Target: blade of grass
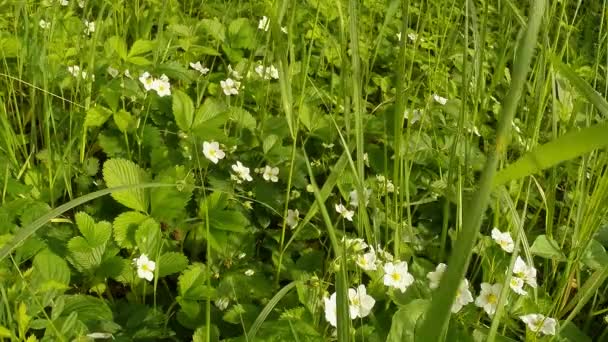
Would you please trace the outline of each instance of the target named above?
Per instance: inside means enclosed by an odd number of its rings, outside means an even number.
[[[247,338],[252,341],[255,341],[255,336],[261,326],[277,304],[289,291],[297,285],[298,281],[292,281],[276,293],[270,301],[269,301],[253,323],[247,333]]]
[[[326,223],[327,230],[334,253],[336,253],[335,258],[342,258],[342,263],[336,275],[336,281],[335,288],[337,296],[336,308],[337,312],[337,337],[339,342],[345,342],[349,341],[349,336],[350,324],[347,294],[347,275],[344,265],[346,258],[344,254],[345,248],[340,249],[336,234],[328,212],[324,204],[324,199],[316,183],[309,159],[304,148],[301,149],[303,153],[314,192],[315,199],[321,212],[325,225]],[[336,254],[342,249],[342,256]]]
[[[581,130],[576,132],[570,132],[546,144],[540,146],[536,148],[505,168],[498,172],[494,180],[494,186],[502,185],[510,181],[528,176],[558,164],[564,161],[578,157],[594,150],[608,145],[608,141],[605,136],[608,131],[608,123],[602,123]]]
[[[40,228],[54,218],[78,206],[95,199],[112,193],[118,191],[146,188],[165,187],[172,187],[176,186],[175,184],[157,183],[143,183],[109,188],[96,191],[80,197],[61,205],[35,220],[26,226],[18,230],[13,239],[3,246],[0,250],[0,261],[4,260],[12,252],[23,242],[35,233]]]
[[[444,339],[444,332],[447,327],[450,316],[450,309],[454,301],[459,285],[466,272],[472,252],[493,187],[493,182],[499,158],[508,147],[511,125],[525,83],[535,47],[540,26],[544,12],[545,0],[536,0],[532,5],[528,24],[524,36],[519,42],[518,52],[514,64],[514,71],[511,86],[506,96],[501,112],[497,135],[496,145],[487,160],[480,182],[480,186],[464,218],[462,231],[454,245],[454,250],[448,261],[449,266],[433,299],[417,337],[417,341],[440,341]]]

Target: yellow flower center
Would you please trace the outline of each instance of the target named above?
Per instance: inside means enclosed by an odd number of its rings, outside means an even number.
[[[393,273],[391,276],[391,278],[395,281],[399,281],[401,279],[401,275],[398,273]]]
[[[489,294],[487,297],[487,301],[489,304],[493,304],[497,302],[497,297],[493,294]]]

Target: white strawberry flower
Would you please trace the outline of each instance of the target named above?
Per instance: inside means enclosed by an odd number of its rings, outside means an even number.
[[[252,181],[253,179],[250,175],[250,170],[249,168],[244,166],[240,161],[237,161],[237,163],[232,165],[232,169],[236,174],[236,179],[235,179],[239,185],[243,181]]]
[[[295,210],[288,209],[286,220],[287,225],[291,227],[292,229],[296,227],[299,221],[299,212],[296,208]]]
[[[199,60],[198,62],[194,63],[189,63],[190,67],[195,70],[196,70],[203,75],[206,75],[210,70],[210,69],[203,66]]]
[[[337,212],[348,221],[352,221],[354,215],[354,211],[351,211],[347,209],[344,205],[340,203],[341,204],[336,204],[335,207],[336,212]]]
[[[229,76],[230,76],[238,80],[242,79],[242,77],[239,72],[235,69],[234,70],[230,64],[229,63],[228,68],[227,66]]]
[[[370,247],[370,251],[367,253],[358,255],[356,259],[356,264],[364,270],[367,271],[372,271],[377,269],[377,264],[376,266],[377,259],[376,254],[373,248]]]
[[[406,262],[399,262],[395,264],[388,262],[383,267],[385,273],[383,279],[384,285],[395,288],[399,289],[403,294],[407,288],[414,282],[414,278],[408,271],[408,266]]]
[[[148,259],[147,255],[143,254],[139,258],[133,259],[137,267],[137,274],[139,278],[145,279],[152,282],[156,265],[154,261]]]
[[[238,81],[234,81],[233,79],[229,78],[228,79],[220,81],[220,84],[223,91],[225,95],[229,96],[233,95],[237,95],[239,94],[240,82]]]
[[[328,298],[327,297],[323,298],[324,304],[325,318],[333,327],[337,327],[337,296],[335,292]]]
[[[375,304],[375,299],[367,294],[365,285],[361,284],[356,289],[349,288],[348,292],[349,302],[349,311],[351,319],[362,318],[368,316],[372,309]]]
[[[469,284],[467,279],[463,279],[457,291],[457,295],[451,309],[452,313],[456,313],[460,311],[463,307],[470,303],[474,301],[471,291],[469,289]]]
[[[446,104],[448,100],[446,98],[442,97],[437,94],[433,94],[432,97],[435,101],[441,105],[445,105]]]
[[[527,291],[524,290],[523,287],[525,283],[523,279],[515,276],[512,276],[510,280],[509,285],[511,289],[515,292],[520,295],[527,295]]]
[[[479,295],[475,301],[475,305],[484,309],[484,310],[490,317],[495,313],[502,288],[502,284],[498,283],[495,284],[483,283],[481,285],[481,291]]]
[[[46,20],[41,19],[39,22],[39,26],[43,29],[47,29],[50,28],[51,25],[50,22],[44,21]]]
[[[347,250],[351,250],[356,253],[362,251],[368,247],[368,245],[363,239],[359,238],[350,238],[342,237],[341,242],[345,244]]]
[[[244,273],[246,276],[253,276],[255,273],[255,271],[251,269],[246,270]]]
[[[509,253],[512,253],[514,248],[514,243],[512,238],[509,232],[502,232],[495,227],[495,228],[492,229],[491,234],[493,240],[505,251]]]
[[[69,0],[58,0],[58,2],[59,2],[61,6],[68,6],[69,4]]]
[[[117,77],[119,73],[119,70],[116,69],[111,66],[108,66],[108,68],[106,70],[109,75],[113,78]]]
[[[518,256],[515,263],[513,270],[513,274],[522,279],[526,283],[535,289],[537,286],[536,275],[537,271],[533,266],[529,266]]]
[[[95,27],[95,22],[91,21],[90,23],[88,20],[84,20],[84,23],[85,27],[84,32],[86,35],[90,35],[90,34],[95,32],[96,26]]]
[[[203,141],[203,153],[205,157],[215,164],[216,164],[220,161],[219,160],[224,158],[225,156],[225,152],[220,149],[219,143],[214,141],[210,142],[205,141],[204,143]]]
[[[167,76],[163,74],[160,78],[161,79],[155,79],[153,82],[152,89],[154,89],[157,93],[159,97],[162,97],[171,95],[170,84],[169,80]]]
[[[225,311],[228,306],[230,302],[229,298],[225,297],[218,298],[215,302],[216,307],[221,311]]]
[[[440,282],[441,279],[444,273],[447,268],[447,264],[441,263],[436,266],[436,267],[435,271],[430,272],[426,274],[427,280],[428,278],[430,282],[429,286],[431,289],[435,289],[439,286]]]
[[[272,167],[268,165],[267,164],[263,170],[263,179],[267,181],[276,182],[278,182],[279,168],[277,167]]]
[[[139,77],[139,81],[143,84],[145,90],[148,91],[153,90],[154,88],[154,83],[155,79],[147,72],[145,72]],[[126,72],[125,70],[125,74],[126,76]]]
[[[540,332],[546,335],[555,335],[557,322],[554,318],[545,317],[544,315],[540,314],[527,314],[529,315],[520,316],[520,318],[527,326],[531,331],[536,333]]]
[[[269,18],[265,16],[263,16],[259,21],[258,28],[259,30],[268,31],[270,22]]]

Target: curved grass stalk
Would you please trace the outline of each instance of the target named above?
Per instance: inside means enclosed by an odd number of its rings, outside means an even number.
[[[441,341],[445,339],[445,334],[450,316],[450,309],[454,301],[461,280],[465,275],[472,253],[490,197],[499,157],[503,154],[508,146],[510,135],[511,123],[525,84],[533,53],[536,45],[538,33],[545,7],[546,0],[537,0],[533,2],[527,28],[522,38],[519,42],[511,87],[505,98],[501,112],[497,135],[496,145],[487,160],[480,182],[480,186],[464,218],[462,231],[455,242],[455,247],[448,263],[449,267],[444,275],[440,286],[423,321],[417,341]]]
[[[52,219],[78,206],[90,201],[117,191],[145,188],[166,187],[176,186],[175,184],[159,183],[144,183],[140,184],[128,185],[109,188],[93,192],[70,201],[50,211],[21,229],[19,229],[11,241],[4,245],[0,250],[0,261],[4,260],[12,252],[23,242],[35,233],[40,228]]]
[[[277,292],[273,298],[269,301],[253,323],[247,333],[247,339],[251,341],[255,341],[255,336],[263,323],[274,308],[283,297],[293,288],[298,284],[298,281],[292,281]]]

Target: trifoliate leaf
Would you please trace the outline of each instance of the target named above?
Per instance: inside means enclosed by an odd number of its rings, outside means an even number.
[[[116,217],[113,224],[114,226],[114,237],[116,242],[120,247],[125,248],[133,248],[136,244],[135,239],[135,235],[138,228],[141,223],[149,217],[139,212],[131,211],[129,212],[125,212]]]
[[[65,300],[64,313],[68,313],[77,312],[79,320],[86,324],[90,324],[94,322],[103,321],[113,321],[113,313],[104,300],[85,295],[70,295],[64,296]]]
[[[119,186],[141,184],[147,182],[149,178],[145,171],[134,163],[124,159],[111,159],[105,162],[103,169],[103,173],[104,179],[108,187],[115,187]],[[146,189],[138,188],[113,192],[112,197],[120,203],[132,209],[147,212],[149,201],[148,195]]]
[[[112,111],[104,107],[100,106],[93,106],[88,109],[85,118],[85,124],[84,122],[85,127],[95,127],[102,126],[112,115]]]
[[[178,294],[182,300],[204,300],[208,298],[212,298],[216,290],[206,285],[209,275],[205,265],[196,262],[180,275],[178,279]]]
[[[46,250],[36,255],[33,262],[33,275],[32,284],[39,289],[47,289],[54,288],[58,289],[67,288],[70,282],[70,270],[65,260],[50,251]]]
[[[188,260],[185,255],[181,253],[173,252],[162,254],[156,264],[158,268],[158,277],[161,277],[180,272],[184,270],[188,265]]]
[[[111,224],[107,222],[103,221],[96,224],[93,219],[87,214],[83,212],[80,212],[75,215],[75,219],[79,230],[86,240],[91,247],[95,247],[104,245],[109,239],[111,235]]]

